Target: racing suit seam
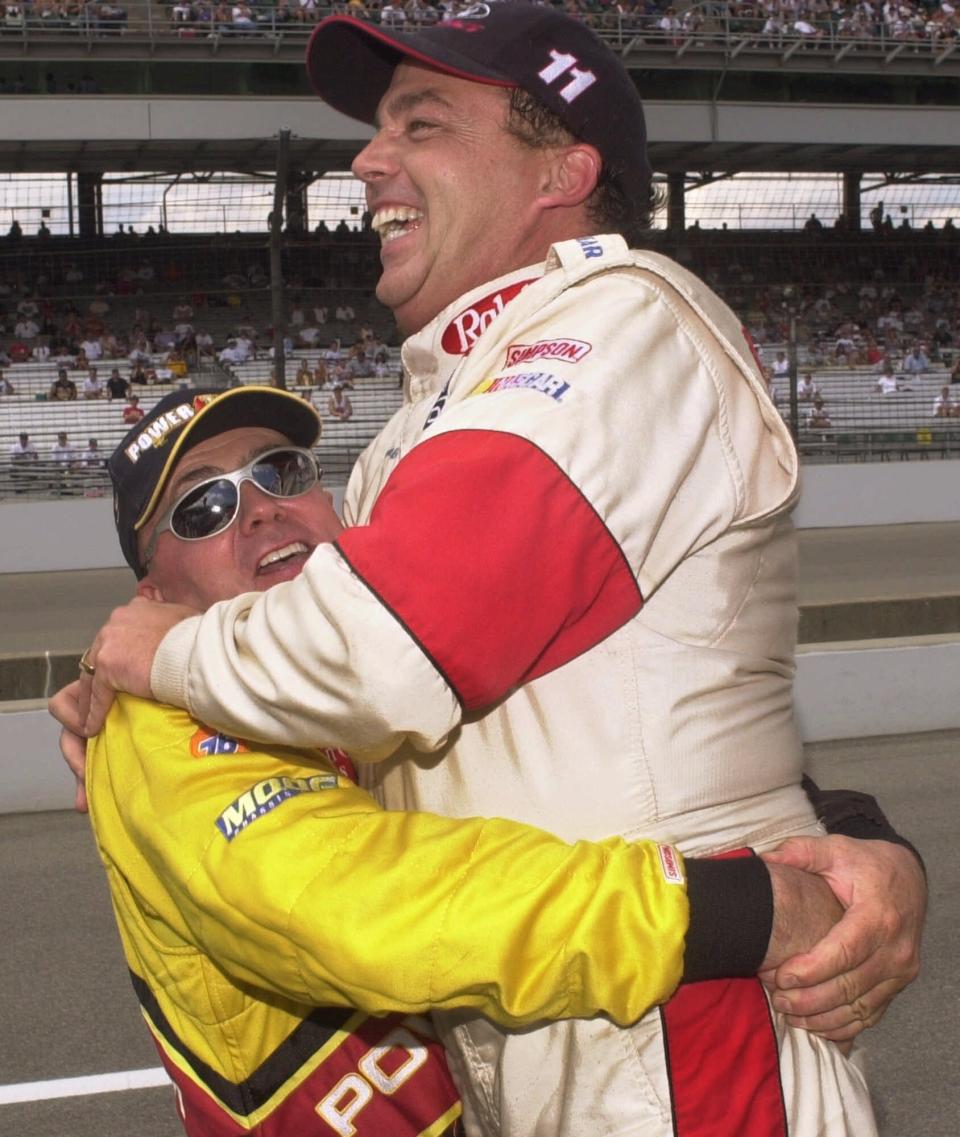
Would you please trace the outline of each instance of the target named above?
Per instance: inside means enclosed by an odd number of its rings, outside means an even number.
[[[355,567],[339,542],[337,540],[334,544],[343,560],[348,566],[352,574],[390,615],[427,660],[433,669],[454,695],[461,710],[461,715],[466,709],[460,693],[419,637],[395,609],[365,578]]]
[[[743,511],[746,497],[744,474],[730,436],[728,408],[722,380],[713,362],[710,348],[718,349],[723,358],[729,358],[724,346],[714,334],[714,345],[708,345],[699,331],[676,306],[672,297],[663,287],[650,280],[644,281],[674,318],[677,333],[685,338],[695,350],[699,368],[703,369],[710,378],[717,401],[716,430],[730,479],[733,499],[733,508],[730,522],[731,526]],[[703,322],[698,312],[698,319]]]

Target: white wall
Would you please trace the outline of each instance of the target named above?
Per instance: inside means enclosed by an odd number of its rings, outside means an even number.
[[[951,522],[960,520],[960,461],[930,459],[857,464],[804,466],[802,473],[802,495],[794,517],[799,528],[824,528],[921,522]]]
[[[25,503],[14,501],[0,502],[0,573],[52,571],[125,567],[115,532],[111,498],[98,499],[64,499]],[[343,487],[330,487],[337,509],[342,505]]]
[[[794,517],[801,528],[812,528],[928,522],[960,521],[960,461],[917,461],[804,467],[803,493]],[[110,499],[0,503],[0,573],[123,567],[116,540]],[[331,487],[338,507],[342,501],[343,487]]]
[[[960,728],[960,702],[956,697],[956,678],[960,673],[960,636],[926,638],[923,643],[885,641],[882,645],[863,643],[831,648],[822,646],[801,651],[797,663],[796,706],[803,741],[868,737]],[[74,793],[74,782],[59,754],[56,728],[41,702],[17,705],[19,709],[0,712],[0,813],[72,808]]]

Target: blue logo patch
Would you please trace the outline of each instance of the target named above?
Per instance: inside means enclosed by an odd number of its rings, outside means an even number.
[[[558,377],[549,373],[537,372],[529,372],[500,376],[496,377],[482,385],[482,390],[489,392],[513,389],[529,389],[539,391],[560,402],[569,389],[569,384]]]
[[[604,253],[603,246],[594,238],[589,237],[585,238],[578,238],[577,241],[581,248],[585,257],[589,259],[602,257]]]
[[[303,793],[317,792],[337,788],[339,783],[336,775],[324,774],[300,778],[280,776],[264,780],[252,786],[226,808],[217,819],[216,825],[226,839],[230,841],[251,824],[272,811],[284,802]]]

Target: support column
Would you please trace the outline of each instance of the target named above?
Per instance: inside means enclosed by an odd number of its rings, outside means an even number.
[[[80,238],[96,239],[103,236],[102,197],[102,172],[79,172],[77,176],[78,230]]]
[[[285,202],[286,232],[292,234],[301,234],[309,228],[309,221],[307,203],[307,190],[310,184],[311,178],[308,173],[298,170],[288,170],[287,185],[285,195]]]
[[[843,178],[843,197],[842,210],[846,229],[858,232],[861,228],[861,196],[860,192],[862,175],[860,172],[845,172]]]
[[[671,233],[682,234],[685,229],[685,172],[668,174],[668,229]]]

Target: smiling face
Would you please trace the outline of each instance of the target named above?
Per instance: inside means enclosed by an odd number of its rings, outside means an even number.
[[[335,512],[330,495],[318,484],[297,497],[283,499],[270,496],[248,481],[240,486],[239,516],[230,526],[213,536],[197,541],[182,541],[169,531],[160,534],[145,577],[137,590],[143,595],[204,609],[218,601],[250,591],[265,591],[278,582],[295,578],[316,546],[334,540],[343,527]],[[151,533],[170,505],[197,483],[241,468],[262,452],[292,443],[283,434],[268,428],[247,427],[231,430],[205,441],[188,451],[177,465],[152,516],[140,537],[141,555],[149,546]]]
[[[548,193],[556,150],[527,148],[506,130],[508,95],[505,89],[459,79],[417,64],[401,63],[377,111],[377,134],[353,162],[353,172],[365,183],[368,207],[381,238],[383,271],[377,290],[378,299],[392,309],[403,332],[417,331],[458,296],[505,273],[543,259],[556,232]]]

